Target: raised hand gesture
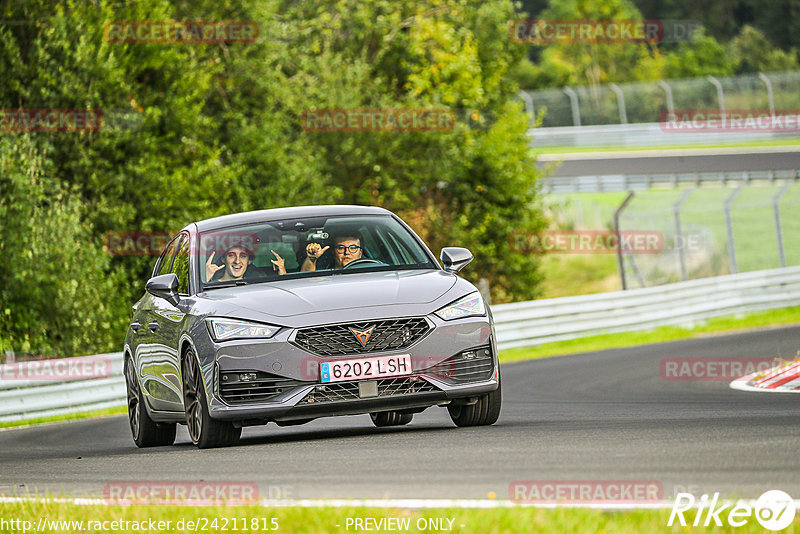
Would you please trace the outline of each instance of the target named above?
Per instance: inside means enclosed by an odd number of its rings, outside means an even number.
[[[278,271],[279,275],[286,274],[285,264],[285,260],[277,253],[273,250],[270,251],[275,255],[276,259],[274,260],[270,260],[273,265],[273,269]]]
[[[205,266],[206,272],[206,282],[210,282],[215,273],[222,269],[224,269],[224,265],[216,265],[212,263],[215,254],[213,251],[208,258]]]
[[[306,248],[307,257],[312,263],[316,263],[316,262],[330,247],[326,245],[323,249],[320,244],[316,243],[309,243]]]

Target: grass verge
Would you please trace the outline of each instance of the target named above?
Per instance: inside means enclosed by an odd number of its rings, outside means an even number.
[[[800,323],[800,306],[749,313],[751,314],[725,316],[709,319],[693,327],[667,326],[650,330],[591,336],[577,339],[545,344],[534,347],[527,347],[508,349],[500,352],[499,356],[501,363],[588,352],[701,337],[711,334],[730,333],[742,330],[761,327],[790,325]]]
[[[36,418],[27,420],[8,422],[0,422],[0,428],[6,428],[33,425],[44,423],[57,422],[112,415],[127,414],[127,406],[117,407],[60,415]]]
[[[643,510],[620,512],[564,508],[550,509],[528,508],[496,509],[433,509],[417,510],[382,508],[285,507],[271,508],[256,506],[224,507],[156,506],[83,506],[61,503],[25,503],[2,504],[3,520],[29,521],[20,525],[28,527],[27,531],[58,532],[112,531],[121,532],[182,532],[269,531],[298,533],[321,533],[371,530],[386,531],[386,522],[383,528],[355,528],[355,519],[378,521],[385,519],[401,520],[400,525],[409,527],[390,529],[408,532],[442,531],[489,534],[512,533],[624,533],[689,532],[707,533],[726,532],[747,533],[764,531],[752,516],[743,527],[667,527],[670,510]],[[781,532],[789,534],[797,531],[796,523]],[[125,528],[111,529],[111,521],[130,522],[117,524]],[[693,513],[686,512],[687,523],[693,520]],[[47,526],[37,529],[45,517]],[[67,521],[60,524],[53,521]]]

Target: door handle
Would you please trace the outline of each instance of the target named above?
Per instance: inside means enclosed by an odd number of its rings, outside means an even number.
[[[137,333],[141,326],[140,323],[136,322],[132,323],[131,323],[130,327],[134,333]]]
[[[154,332],[158,330],[159,326],[160,325],[156,322],[150,322],[148,325],[149,328],[151,332]]]

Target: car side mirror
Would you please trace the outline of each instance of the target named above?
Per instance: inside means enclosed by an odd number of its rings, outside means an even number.
[[[175,306],[179,303],[180,299],[178,292],[179,282],[177,275],[173,273],[166,274],[154,277],[148,280],[146,284],[146,291],[155,296],[166,300]]]
[[[474,258],[473,254],[468,249],[460,247],[446,247],[441,250],[440,258],[444,266],[445,271],[454,273],[458,272],[471,262]]]

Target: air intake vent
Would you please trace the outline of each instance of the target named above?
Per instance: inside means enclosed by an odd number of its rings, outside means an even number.
[[[266,401],[294,388],[309,384],[304,382],[257,371],[236,371],[220,373],[220,396],[226,403],[233,404],[252,403]]]
[[[360,399],[358,382],[340,382],[318,385],[297,404],[302,405],[331,402],[356,400]],[[401,378],[382,379],[377,381],[378,397],[392,397],[441,391],[425,380],[414,378],[405,377]]]
[[[293,343],[312,353],[323,356],[347,355],[399,350],[407,348],[426,336],[432,329],[425,318],[403,318],[354,323],[339,324],[299,329]]]

